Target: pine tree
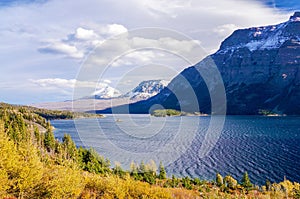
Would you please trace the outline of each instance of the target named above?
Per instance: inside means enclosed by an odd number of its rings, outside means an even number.
[[[78,153],[78,162],[82,169],[93,173],[102,173],[109,172],[110,170],[110,162],[98,154],[94,149],[90,149],[88,150],[83,148],[79,148]]]
[[[29,140],[29,137],[28,132],[26,126],[26,124],[21,114],[17,114],[16,118],[16,122],[18,126],[19,130],[19,141],[24,140]]]
[[[53,151],[55,149],[55,145],[56,143],[54,135],[51,128],[50,123],[48,123],[47,126],[47,130],[45,134],[44,141],[44,145],[48,151]]]
[[[66,157],[66,159],[71,159],[76,160],[77,158],[77,150],[76,146],[71,137],[69,134],[65,134],[62,140],[63,141],[62,145],[64,149]]]
[[[245,172],[241,181],[241,185],[245,188],[248,189],[252,187],[253,187],[253,186],[250,180],[247,172]]]
[[[173,175],[172,174],[171,185],[173,188],[177,187],[179,183],[177,178]]]
[[[125,172],[122,168],[120,163],[119,162],[115,162],[115,167],[113,169],[113,173],[121,177],[124,177],[125,176]]]
[[[191,190],[192,188],[192,186],[191,181],[189,177],[185,177],[183,178],[182,179],[182,186],[187,189]]]
[[[147,165],[147,170],[155,177],[156,177],[156,173],[157,169],[156,163],[152,160],[151,159]]]
[[[166,179],[167,178],[166,173],[166,172],[162,163],[163,162],[160,162],[159,169],[159,173],[158,178],[161,179]]]
[[[144,161],[141,161],[140,165],[138,170],[140,174],[144,174],[146,171],[146,167],[144,163]]]
[[[35,126],[34,129],[34,134],[35,140],[37,144],[38,147],[42,146],[41,145],[41,136],[38,128]]]
[[[133,161],[130,166],[131,171],[130,169],[130,175],[136,180],[140,180],[140,178],[138,174],[138,169],[135,163]]]

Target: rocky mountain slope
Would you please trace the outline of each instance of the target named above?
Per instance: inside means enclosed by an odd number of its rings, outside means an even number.
[[[157,95],[147,100],[130,105],[130,113],[148,113],[150,108],[155,104],[160,104],[166,108],[183,109],[186,111],[194,111],[195,107],[205,113],[211,113],[211,102],[209,90],[213,93],[216,88],[208,88],[203,78],[197,70],[209,67],[210,59],[214,62],[219,70],[223,79],[226,92],[227,106],[227,114],[259,114],[262,110],[279,114],[300,115],[300,12],[296,12],[287,22],[276,25],[238,30],[222,42],[220,49],[214,54],[206,58],[194,66],[190,67],[186,69],[171,81],[169,85]],[[198,101],[197,108],[184,89],[188,84],[192,87]],[[121,106],[114,108],[114,112],[121,112],[125,108]],[[99,112],[111,112],[110,108]]]

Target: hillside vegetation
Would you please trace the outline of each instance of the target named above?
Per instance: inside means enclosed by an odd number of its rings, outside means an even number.
[[[161,163],[157,168],[155,163],[151,160],[147,163],[132,163],[130,171],[124,171],[118,163],[111,166],[110,161],[97,154],[93,149],[77,148],[69,135],[65,135],[62,142],[57,141],[54,136],[50,123],[30,108],[17,106],[1,105],[0,111],[0,198],[103,198],[107,199],[112,198],[282,198],[286,197],[295,198],[300,198],[300,184],[287,181],[272,184],[267,181],[265,186],[259,187],[253,186],[247,173],[241,178],[240,183],[229,175],[224,177],[219,174],[216,175],[216,180],[210,182],[198,179],[199,178],[192,179],[188,177],[182,178],[173,177],[168,179],[163,165]],[[38,125],[45,126],[45,132],[41,133],[37,127]]]
[[[99,114],[95,114],[80,112],[63,111],[59,110],[50,110],[44,109],[28,106],[19,106],[15,105],[14,108],[18,109],[26,118],[31,120],[34,118],[28,118],[28,116],[31,116],[33,112],[34,113],[39,116],[42,116],[39,118],[43,120],[66,119],[70,119],[85,118],[89,118],[93,117],[93,118],[97,117],[99,118],[104,117],[103,115]],[[12,107],[11,105],[4,103],[0,103],[0,108],[4,109],[7,108],[12,108]],[[38,119],[37,117],[34,119]],[[41,122],[43,121],[38,121]]]

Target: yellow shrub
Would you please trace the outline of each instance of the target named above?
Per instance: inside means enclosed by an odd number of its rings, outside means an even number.
[[[107,199],[112,198],[117,198],[121,199],[126,198],[126,199],[135,198],[151,198],[155,199],[166,198],[171,198],[170,192],[166,189],[160,187],[152,186],[150,184],[143,182],[133,180],[130,176],[127,176],[123,179],[117,176],[107,176],[105,177],[97,175],[91,174],[87,176],[86,190],[84,191],[85,195],[81,198],[87,197],[88,194],[92,198],[103,198]]]
[[[7,191],[9,188],[9,181],[7,172],[4,170],[0,170],[0,198],[4,197],[6,195]]]
[[[42,183],[40,187],[40,192],[39,192],[43,198],[78,198],[83,190],[85,185],[84,179],[80,171],[67,167],[54,165],[56,166],[51,166],[44,170],[44,174],[42,179]]]

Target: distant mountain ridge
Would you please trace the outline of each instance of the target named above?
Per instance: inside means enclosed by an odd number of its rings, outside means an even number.
[[[144,100],[154,96],[160,92],[162,90],[168,85],[169,81],[163,80],[145,80],[147,81],[142,81],[139,85],[130,91],[125,94],[122,95],[120,91],[106,84],[103,84],[98,87],[101,87],[97,89],[91,96],[85,97],[83,98],[86,99],[91,98],[100,99],[121,98],[130,98],[130,100],[136,100],[134,101]]]
[[[64,101],[65,102],[48,102],[36,104],[30,104],[32,106],[40,108],[44,108],[54,110],[64,110],[80,112],[90,111],[96,109],[104,109],[112,106],[112,104],[116,106],[118,105],[122,105],[148,99],[149,98],[154,96],[166,87],[169,82],[165,80],[148,80],[142,82],[136,87],[122,96],[121,92],[107,84],[98,85],[99,88],[93,93],[89,96],[84,97],[80,99]]]
[[[189,95],[184,96],[184,90],[185,86],[190,85],[193,89],[198,100],[200,112],[211,114],[211,101],[209,91],[203,79],[199,74],[198,70],[209,66],[210,60],[212,60],[218,68],[220,72],[225,86],[227,102],[227,114],[238,114],[240,115],[259,114],[262,110],[274,113],[292,115],[300,115],[300,12],[296,12],[287,22],[276,25],[238,30],[222,42],[220,49],[215,53],[201,61],[197,64],[186,69],[173,79],[168,86],[155,96],[144,101],[130,104],[129,109],[131,113],[148,113],[150,108],[155,104],[159,104],[167,108],[193,111],[195,107]],[[114,112],[123,112],[124,106],[114,107]],[[112,109],[107,109],[98,112],[110,113]],[[182,98],[179,100],[176,95],[181,94]],[[183,77],[186,82],[182,82]]]

